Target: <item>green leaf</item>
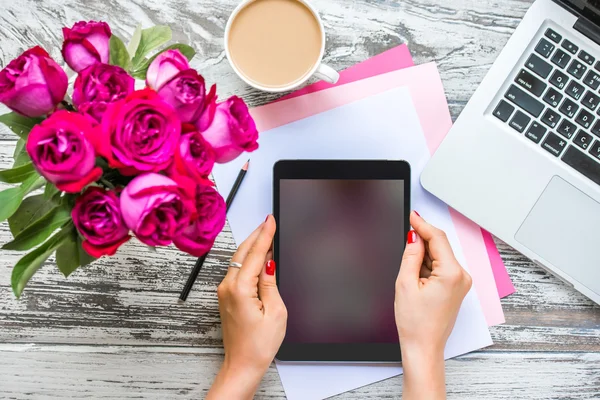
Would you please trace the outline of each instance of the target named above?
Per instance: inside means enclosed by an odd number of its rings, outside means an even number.
[[[153,28],[142,29],[140,42],[132,61],[134,66],[138,65],[148,53],[172,39],[171,29],[167,26],[154,26]]]
[[[88,265],[97,259],[86,253],[82,246],[82,240],[79,238],[75,229],[73,229],[71,236],[56,250],[56,260],[59,270],[67,277],[79,267]]]
[[[190,61],[192,60],[196,53],[194,49],[191,46],[179,43],[168,46],[150,58],[142,60],[139,66],[135,67],[134,65],[134,70],[132,74],[133,77],[139,79],[146,79],[147,71],[151,63],[155,60],[157,56],[168,50],[178,50]]]
[[[55,185],[49,182],[46,184],[44,192],[43,197],[48,200],[52,199],[53,197],[61,192]]]
[[[131,60],[128,52],[122,40],[115,35],[112,35],[109,42],[110,48],[110,64],[119,66],[128,71],[131,69]]]
[[[72,223],[68,226],[64,228],[40,246],[20,259],[14,267],[12,272],[11,283],[14,294],[18,298],[20,297],[29,280],[53,252],[65,242],[69,237],[73,228]]]
[[[44,178],[35,175],[28,178],[18,187],[8,189],[0,192],[0,222],[1,222],[12,216],[17,210],[21,204],[25,195],[42,186],[45,182]]]
[[[14,238],[25,229],[45,215],[51,210],[57,206],[55,202],[45,198],[44,195],[39,195],[31,196],[24,199],[17,211],[8,219],[10,230]],[[49,182],[47,186],[51,185]]]
[[[27,152],[25,147],[26,143],[26,140],[20,138],[17,142],[13,156],[14,161],[13,168],[18,167],[31,162],[31,160]]]
[[[11,112],[0,116],[0,123],[4,124],[21,138],[26,140],[28,135],[32,128],[43,120],[42,118],[32,118],[23,116],[14,112]]]
[[[127,47],[127,50],[130,56],[130,58],[133,58],[137,49],[139,46],[141,38],[142,32],[142,25],[138,24]]]
[[[20,183],[24,181],[28,178],[34,175],[39,176],[36,171],[32,163],[30,163],[8,170],[0,171],[0,182],[9,183]]]
[[[6,250],[12,250],[23,251],[28,250],[38,245],[43,242],[57,229],[64,225],[71,220],[71,214],[70,210],[64,207],[55,207],[42,217],[26,228],[10,242],[5,244],[2,248]]]

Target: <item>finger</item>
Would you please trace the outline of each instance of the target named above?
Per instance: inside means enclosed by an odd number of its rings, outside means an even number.
[[[263,266],[263,268],[259,277],[259,282],[258,286],[259,290],[259,297],[263,304],[264,312],[266,316],[277,316],[285,311],[285,306],[278,290],[275,273],[276,273],[276,266],[274,260],[268,260]]]
[[[410,222],[413,228],[423,240],[428,243],[429,254],[433,260],[445,261],[446,260],[456,260],[450,244],[445,233],[441,230],[428,223],[415,212],[412,212],[410,216]]]
[[[247,254],[239,273],[239,278],[248,279],[258,277],[263,269],[266,256],[271,247],[276,229],[276,224],[274,218],[269,215],[262,227],[256,239]]]
[[[424,251],[424,242],[414,230],[408,232],[408,237],[400,269],[398,279],[404,282],[417,282],[419,278],[421,267],[423,263]]]
[[[236,262],[243,265],[244,261],[245,260],[250,249],[256,240],[264,224],[261,224],[248,237],[238,248],[236,252],[232,257],[231,262]],[[229,277],[229,279],[234,278],[239,272],[240,268],[233,267],[229,267],[227,274],[225,278]]]

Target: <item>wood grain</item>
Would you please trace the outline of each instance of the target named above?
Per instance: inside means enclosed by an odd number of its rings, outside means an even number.
[[[235,247],[228,227],[219,238],[186,305],[178,305],[176,299],[195,260],[170,247],[153,253],[139,243],[127,244],[116,257],[101,260],[64,280],[51,259],[30,282],[21,301],[15,301],[9,286],[12,265],[20,258],[18,252],[0,252],[0,398],[198,398],[204,395],[222,360],[221,337],[215,292]],[[578,399],[600,398],[600,308],[565,284],[546,273],[507,245],[498,241],[499,249],[518,292],[502,301],[508,323],[491,329],[495,346],[448,363],[448,387],[451,398]],[[321,13],[328,34],[325,61],[340,70],[402,43],[408,43],[416,63],[437,61],[453,118],[457,117],[528,8],[532,0],[401,0],[312,0]],[[254,107],[277,98],[246,87],[229,68],[222,45],[223,29],[238,0],[100,0],[92,2],[80,0],[22,0],[0,3],[0,67],[4,66],[24,49],[39,44],[60,60],[61,28],[80,20],[107,20],[115,34],[128,39],[138,21],[147,26],[165,24],[173,27],[175,40],[191,44],[199,52],[192,63],[210,83],[218,82],[220,98],[238,93]],[[395,378],[345,394],[337,398],[400,398],[401,378]],[[256,398],[285,398],[276,371],[270,369]],[[0,126],[0,168],[8,168],[16,137],[7,129]],[[0,244],[10,240],[6,223],[0,224]]]

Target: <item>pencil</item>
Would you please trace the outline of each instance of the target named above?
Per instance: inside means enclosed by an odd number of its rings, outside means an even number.
[[[207,257],[208,253],[203,256],[199,258],[196,262],[180,295],[179,300],[181,303],[186,301]],[[249,159],[243,166],[240,171],[226,200],[226,209],[228,212],[231,206],[248,170],[250,161]]]

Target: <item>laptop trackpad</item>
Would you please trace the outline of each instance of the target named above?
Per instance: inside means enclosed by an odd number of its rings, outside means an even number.
[[[600,231],[600,204],[584,193],[559,177],[555,176],[546,188],[515,236],[516,240],[575,279],[582,285],[590,289],[596,293],[600,293],[600,254],[598,250],[598,239]]]

